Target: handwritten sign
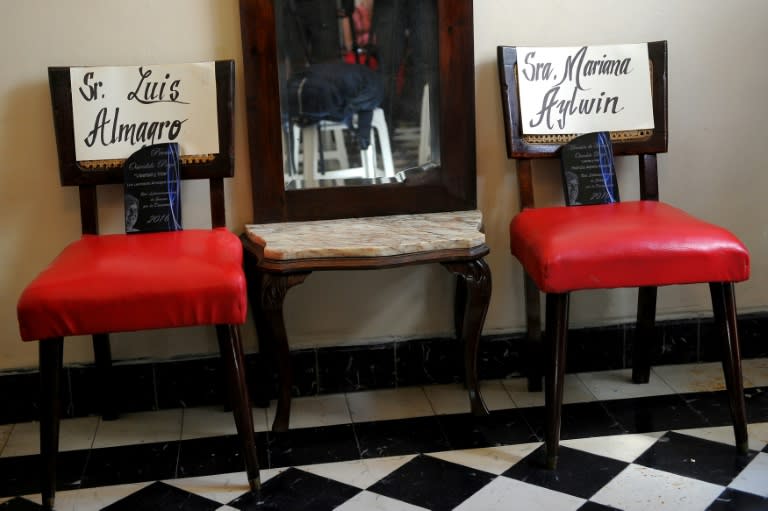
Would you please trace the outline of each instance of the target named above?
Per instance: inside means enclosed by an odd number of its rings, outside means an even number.
[[[518,47],[518,77],[522,123],[523,134],[569,134],[602,131],[613,131],[650,129],[654,127],[647,44],[632,44],[628,45],[538,48],[530,47]]]
[[[109,159],[125,159],[142,147],[164,142],[178,143],[181,155],[215,154],[219,152],[216,95],[215,62],[189,64],[112,67],[83,67],[70,69],[76,156],[78,161]]]

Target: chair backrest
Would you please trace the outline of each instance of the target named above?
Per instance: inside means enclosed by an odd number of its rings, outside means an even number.
[[[560,147],[580,134],[558,135],[524,135],[522,131],[518,82],[518,56],[516,47],[498,46],[498,61],[508,157],[516,159],[521,208],[534,207],[533,181],[531,171],[531,160],[539,158],[557,158]],[[656,154],[666,152],[668,140],[667,121],[667,41],[648,42],[649,70],[651,77],[651,87],[654,124],[654,129],[620,132],[610,132],[615,155],[638,155],[640,163],[640,191],[642,200],[658,200],[658,187]]]
[[[122,160],[105,160],[82,162],[76,160],[70,73],[70,67],[50,67],[49,78],[59,162],[60,178],[62,186],[79,186],[82,230],[83,234],[98,234],[98,223],[96,186],[104,184],[119,184],[123,182]],[[211,218],[213,227],[225,227],[225,211],[223,179],[234,175],[234,139],[233,135],[234,91],[234,60],[215,61],[219,148],[219,153],[214,155],[182,156],[180,164],[181,179],[208,179],[210,183]]]

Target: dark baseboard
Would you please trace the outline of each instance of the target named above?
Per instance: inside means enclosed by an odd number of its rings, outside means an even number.
[[[438,338],[400,341],[382,344],[344,347],[327,347],[291,351],[294,374],[293,396],[301,396],[463,381],[462,347],[454,339]],[[113,382],[111,393],[121,413],[173,408],[225,404],[219,358],[212,357],[165,361],[134,361],[115,364],[112,370]],[[598,371],[631,367],[631,355],[635,332],[634,323],[569,330],[567,372]],[[657,365],[719,361],[720,346],[711,317],[657,322],[657,339],[652,364]],[[0,373],[0,424],[37,420],[39,379],[38,371],[16,372]],[[481,340],[478,369],[481,379],[495,379],[519,375],[525,335],[521,334],[483,336]],[[98,383],[93,365],[65,366],[62,387],[62,417],[74,417],[98,414]],[[768,311],[739,316],[739,333],[743,358],[768,357]],[[263,406],[276,396],[277,377],[265,368],[275,367],[265,362],[259,354],[248,354],[245,359],[253,404]]]

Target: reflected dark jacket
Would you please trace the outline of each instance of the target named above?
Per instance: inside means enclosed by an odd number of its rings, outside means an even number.
[[[313,64],[291,77],[288,86],[288,109],[291,120],[303,125],[312,124],[322,120],[344,122],[351,127],[353,115],[357,114],[357,132],[360,149],[366,149],[370,142],[370,132],[373,110],[381,104],[384,96],[383,83],[378,73],[363,65],[338,62]]]

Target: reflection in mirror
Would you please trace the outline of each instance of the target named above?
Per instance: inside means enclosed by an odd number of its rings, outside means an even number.
[[[417,180],[440,165],[439,130],[439,58],[437,0],[275,0],[275,13],[285,189],[355,186]]]

